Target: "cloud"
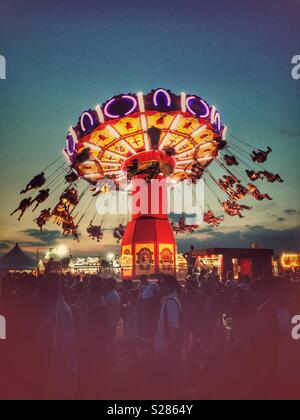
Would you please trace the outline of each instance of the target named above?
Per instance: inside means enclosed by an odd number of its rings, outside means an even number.
[[[45,246],[47,246],[51,247],[53,245],[48,245],[41,242],[35,241],[23,241],[19,244],[23,247],[30,248],[37,248]]]
[[[250,227],[245,231],[228,232],[226,233],[219,231],[212,231],[209,236],[202,239],[198,237],[182,239],[178,241],[179,249],[182,252],[187,250],[192,245],[200,249],[211,248],[248,248],[252,242],[257,242],[259,247],[273,249],[276,253],[280,253],[283,251],[297,252],[300,248],[300,228],[281,230],[269,229],[258,225]]]
[[[8,240],[3,240],[5,241],[0,242],[0,256],[2,256],[12,249],[15,246],[16,242]]]
[[[249,226],[248,224],[248,230],[251,232],[260,232],[264,230],[265,228],[263,226],[259,225]]]
[[[282,212],[288,215],[292,215],[298,213],[296,209],[286,209]]]
[[[178,214],[171,212],[169,216],[170,220],[171,220],[175,223],[178,223],[181,218],[184,217],[187,221],[195,219],[193,220],[196,220],[198,218],[196,213],[190,214],[184,213],[182,214]]]
[[[279,134],[285,136],[295,138],[299,137],[300,139],[300,131],[291,130],[285,129],[281,129],[279,132]]]
[[[5,250],[10,248],[11,244],[9,241],[7,242],[0,242],[0,250]]]
[[[45,230],[41,232],[40,230],[36,229],[28,229],[21,232],[23,233],[27,236],[34,239],[33,241],[23,242],[24,246],[32,247],[43,246],[55,246],[60,239],[61,241],[61,236],[62,236],[61,232],[57,230],[49,231],[51,230]]]

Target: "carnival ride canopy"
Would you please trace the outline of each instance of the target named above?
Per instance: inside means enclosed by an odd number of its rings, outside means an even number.
[[[135,174],[147,174],[147,181],[161,175],[174,181],[175,185],[187,180],[194,182],[203,179],[211,196],[227,215],[242,218],[245,210],[250,211],[253,207],[240,202],[245,199],[272,200],[270,196],[258,188],[257,184],[264,180],[269,183],[284,182],[279,174],[274,174],[266,169],[264,165],[272,151],[270,147],[263,150],[246,141],[242,137],[231,134],[227,138],[227,130],[217,109],[198,96],[184,93],[177,95],[166,89],[158,88],[147,94],[139,93],[118,95],[93,109],[86,110],[80,116],[78,123],[68,131],[64,153],[68,162],[61,163],[59,158],[49,165],[27,185],[22,194],[31,193],[32,190],[43,188],[35,198],[24,199],[12,215],[21,210],[20,220],[25,212],[36,203],[35,208],[47,201],[47,206],[35,220],[41,231],[50,220],[62,227],[65,236],[72,235],[79,241],[78,229],[84,218],[91,220],[88,232],[91,238],[101,241],[103,237],[105,217],[101,215],[97,225],[94,220],[99,216],[92,204],[99,194],[109,192],[111,188],[105,188],[105,183],[109,181],[115,185],[117,190],[131,183],[130,170]],[[216,215],[211,203],[206,201],[204,212],[204,222],[216,228],[223,222],[224,217]],[[192,230],[181,220],[178,226],[173,224],[176,233],[195,232],[196,226]],[[115,239],[120,240],[124,232],[125,217],[114,230]],[[86,198],[91,190],[92,197]]]
[[[192,95],[182,94],[178,96],[165,89],[157,89],[144,96],[142,93],[117,96],[93,110],[86,111],[81,114],[78,124],[69,131],[67,138],[66,155],[81,177],[92,183],[96,183],[104,178],[113,178],[117,183],[125,176],[122,172],[125,162],[134,156],[142,152],[149,152],[154,149],[163,151],[173,147],[174,151],[173,157],[176,162],[174,173],[165,174],[176,180],[189,179],[193,165],[197,160],[204,169],[216,158],[221,147],[225,145],[222,139],[225,134],[225,128],[221,122],[221,116],[214,106],[210,106],[202,98]],[[157,140],[157,144],[153,147],[148,130],[154,127],[159,129],[161,134]],[[82,162],[76,158],[88,149],[88,158]]]

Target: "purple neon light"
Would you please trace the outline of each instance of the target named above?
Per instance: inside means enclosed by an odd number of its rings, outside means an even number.
[[[186,99],[186,106],[190,113],[201,118],[208,118],[208,117],[210,113],[210,109],[206,102],[201,99],[199,99],[195,96],[192,96]],[[202,104],[201,105],[205,107],[207,113],[198,115],[197,114],[191,107],[190,102],[195,100],[198,101]]]
[[[112,104],[118,100],[114,98],[112,100],[107,103],[104,109],[104,112],[107,117],[112,118],[119,118],[123,116],[121,115],[113,114],[109,112],[109,109]],[[136,99],[134,97],[126,95],[124,95],[123,94],[122,99],[124,99],[132,101],[132,108],[124,115],[126,116],[130,115],[136,108],[138,103]]]
[[[124,115],[126,116],[130,115],[136,108],[138,104],[137,100],[134,97],[130,96],[124,96],[121,98],[131,100],[133,104],[132,108]]]
[[[163,94],[167,99],[167,106],[170,107],[172,102],[171,100],[171,96],[170,95],[167,91],[163,89],[160,89],[156,91],[153,98],[154,105],[157,107],[158,105],[158,96],[159,94]]]
[[[72,134],[70,133],[68,133],[67,138],[67,149],[66,149],[69,155],[72,156],[74,154],[76,147],[76,142]]]
[[[81,128],[83,132],[90,130],[93,126],[94,125],[94,121],[92,115],[88,112],[84,112],[81,117]],[[87,127],[85,123],[86,118],[88,118],[90,123]]]
[[[216,112],[215,114],[214,121],[214,125],[216,125],[219,132],[221,129],[221,117],[219,112]]]
[[[68,148],[64,148],[63,153],[68,161],[71,162],[71,159],[72,157],[69,153],[67,149]]]
[[[109,101],[105,107],[104,112],[107,117],[112,118],[119,118],[119,116],[117,115],[110,114],[108,111],[108,109],[112,103],[113,103],[117,100],[115,99],[111,99],[113,100]]]

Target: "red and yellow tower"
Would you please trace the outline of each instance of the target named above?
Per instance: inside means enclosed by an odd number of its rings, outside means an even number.
[[[173,230],[170,224],[168,216],[168,202],[167,179],[174,171],[176,164],[175,160],[162,151],[153,151],[137,154],[132,158],[125,162],[123,170],[127,171],[133,160],[138,161],[138,166],[141,173],[134,176],[132,180],[132,189],[133,217],[132,221],[128,223],[122,244],[122,254],[121,258],[122,270],[123,279],[137,278],[145,274],[149,275],[153,275],[164,272],[170,274],[175,274],[176,270],[176,262],[177,248]],[[159,172],[154,179],[149,180],[147,174],[149,170],[153,165],[157,165]]]

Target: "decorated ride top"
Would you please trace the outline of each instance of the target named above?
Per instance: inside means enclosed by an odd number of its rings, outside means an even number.
[[[157,89],[145,95],[141,93],[116,96],[102,105],[98,105],[95,109],[86,111],[81,114],[78,124],[70,129],[67,136],[67,144],[65,153],[72,166],[82,178],[92,184],[96,184],[103,179],[107,178],[114,179],[117,184],[124,179],[124,171],[138,160],[140,164],[150,164],[156,161],[160,161],[160,168],[164,175],[180,181],[191,177],[195,163],[204,170],[212,161],[218,157],[219,151],[226,146],[225,135],[226,127],[222,124],[220,114],[216,109],[198,96],[185,94],[176,95],[166,89]],[[154,135],[149,134],[154,129]]]

